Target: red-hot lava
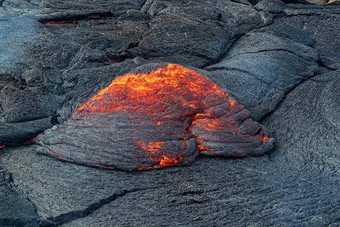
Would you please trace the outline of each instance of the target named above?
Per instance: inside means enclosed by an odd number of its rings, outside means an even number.
[[[119,62],[111,60],[113,59],[108,59],[108,61],[114,64],[120,63]]]
[[[37,138],[37,136],[23,143],[23,145],[29,145],[34,144]]]
[[[50,150],[56,157],[86,164],[108,168],[118,168],[128,170],[141,170],[158,168],[175,165],[187,165],[197,156],[198,152],[211,155],[219,155],[229,157],[243,157],[260,155],[270,150],[273,146],[273,141],[264,133],[260,124],[250,119],[250,113],[230,97],[228,93],[219,88],[213,81],[193,70],[174,64],[169,64],[147,73],[131,73],[118,77],[108,86],[102,89],[79,107],[70,120],[61,126],[48,136],[42,135],[37,138],[43,143],[56,145],[48,146]],[[67,146],[76,146],[75,153],[67,150]],[[77,128],[73,134],[67,135],[71,128]],[[84,149],[82,154],[78,149]],[[89,127],[93,131],[88,132]],[[68,139],[68,142],[60,142]],[[77,139],[76,143],[72,138]]]
[[[43,24],[76,24],[80,21],[85,21],[85,19],[81,19],[77,20],[55,20],[40,22]],[[95,19],[90,19],[89,21],[93,22],[97,20]]]
[[[206,105],[215,105],[230,101],[229,109],[236,103],[233,99],[228,99],[228,94],[222,90],[212,81],[206,77],[194,71],[175,64],[168,64],[167,67],[161,67],[148,73],[139,73],[137,74],[131,73],[118,77],[108,86],[100,91],[79,107],[75,114],[77,116],[83,112],[95,112],[124,111],[133,111],[141,114],[164,113],[154,115],[149,118],[155,120],[174,119],[179,119],[192,114],[196,114],[203,110]],[[170,102],[181,110],[185,109],[187,114],[183,114],[177,115],[171,112],[167,114],[166,109]]]
[[[69,20],[61,21],[55,20],[57,21],[53,21],[41,22],[43,24],[75,24],[79,22],[76,20]]]

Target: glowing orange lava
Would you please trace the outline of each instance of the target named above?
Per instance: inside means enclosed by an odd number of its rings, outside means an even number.
[[[35,143],[35,141],[37,138],[37,136],[23,143],[23,145],[30,145],[34,143]]]
[[[114,64],[120,63],[112,60],[113,59],[108,59],[108,61]]]
[[[76,20],[70,20],[66,21],[67,20],[63,21],[54,21],[40,22],[43,24],[75,24],[79,22]]]
[[[159,165],[152,166],[147,167],[148,169],[164,167],[173,165],[180,161],[183,158],[178,156],[180,155],[175,155],[174,157],[170,157],[174,155],[172,155],[166,152],[167,151],[162,151],[161,148],[164,142],[152,142],[150,141],[145,143],[139,140],[134,141],[139,145],[141,149],[142,149],[158,156],[159,157],[152,157],[148,156],[149,159],[160,162],[159,163]],[[138,160],[138,157],[135,157],[136,160]]]
[[[230,157],[243,157],[252,156],[252,151],[256,150],[255,155],[259,155],[263,151],[258,149],[271,139],[262,133],[260,124],[251,120],[249,111],[247,111],[211,80],[195,71],[176,64],[168,64],[146,73],[130,73],[118,77],[107,86],[99,91],[85,102],[79,106],[69,121],[68,125],[74,124],[76,128],[82,129],[84,124],[93,126],[97,134],[83,138],[84,133],[79,132],[80,138],[76,137],[81,145],[86,140],[92,147],[86,154],[92,153],[93,157],[86,157],[82,154],[77,156],[81,163],[88,163],[109,169],[119,168],[130,170],[144,170],[176,165],[187,165],[197,156],[198,151],[206,154]],[[53,150],[49,148],[51,153],[61,159],[77,161],[68,150],[64,152],[63,141],[68,140],[66,136],[62,137],[62,133],[57,133],[58,139]],[[119,154],[120,150],[114,150],[120,143],[124,144],[124,154]],[[268,145],[264,148],[263,153],[272,148]],[[79,152],[77,144],[74,152]],[[60,127],[61,132],[67,133],[64,129]],[[115,137],[111,135],[113,129]],[[101,137],[102,133],[108,137]],[[101,151],[101,144],[105,145]],[[105,159],[109,158],[112,162]]]
[[[3,145],[0,145],[0,149],[5,148],[7,146]]]
[[[135,141],[143,150],[148,151],[154,154],[156,154],[159,150],[164,142],[154,142],[150,141],[145,143],[143,141],[137,140]]]
[[[43,24],[76,24],[80,21],[86,21],[86,19],[79,19],[77,20],[60,20],[48,21],[40,22]],[[90,19],[89,21],[93,22],[97,20],[98,19]]]
[[[55,155],[59,157],[60,159],[64,159],[63,158],[62,156],[51,149],[49,149],[50,151],[51,152]]]
[[[265,141],[265,140],[269,140],[271,138],[268,136],[266,136],[262,134],[259,136],[260,140]]]
[[[197,143],[197,145],[200,151],[207,151],[211,153],[212,154],[217,155],[219,154],[215,152],[209,148],[203,145],[204,144]]]
[[[131,73],[118,77],[108,86],[101,90],[78,108],[75,114],[75,118],[80,117],[82,112],[96,112],[98,113],[106,111],[132,111],[136,113],[150,114],[158,112],[164,109],[164,114],[156,116],[153,119],[163,120],[167,118],[177,118],[176,113],[172,113],[166,114],[166,107],[170,104],[177,105],[180,109],[185,109],[187,114],[185,116],[189,113],[196,114],[206,106],[208,100],[210,105],[216,105],[227,101],[228,94],[222,90],[212,81],[206,77],[197,73],[196,71],[174,64],[167,64],[167,67],[161,67],[148,73]],[[220,97],[218,99],[206,100],[212,95]],[[169,103],[159,102],[164,98],[174,103]],[[233,106],[229,105],[230,109]]]

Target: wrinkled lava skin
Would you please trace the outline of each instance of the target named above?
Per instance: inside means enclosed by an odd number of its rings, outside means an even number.
[[[108,86],[104,88],[79,107],[70,119],[61,125],[48,130],[39,136],[35,141],[49,148],[42,151],[59,159],[86,165],[111,169],[134,170],[141,170],[154,169],[169,166],[178,166],[189,165],[199,153],[214,156],[237,157],[259,156],[271,150],[274,145],[274,139],[269,137],[261,125],[250,118],[250,113],[208,78],[194,71],[175,64],[167,64],[147,73],[131,73],[118,77]]]

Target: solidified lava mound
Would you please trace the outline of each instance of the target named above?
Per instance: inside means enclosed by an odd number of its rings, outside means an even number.
[[[61,125],[48,130],[37,137],[37,142],[47,147],[42,152],[63,160],[96,167],[129,170],[143,170],[159,168],[169,166],[181,166],[190,164],[199,153],[215,156],[236,157],[260,156],[273,148],[274,140],[267,135],[260,124],[250,119],[250,112],[245,109],[208,78],[194,71],[175,64],[167,64],[147,73],[130,73],[117,78],[108,86],[101,90],[78,108],[71,118]]]

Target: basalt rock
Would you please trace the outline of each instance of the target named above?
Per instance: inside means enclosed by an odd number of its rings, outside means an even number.
[[[37,215],[31,203],[22,195],[21,195],[11,183],[11,176],[9,172],[0,168],[0,206],[1,210],[0,215],[0,226],[38,226]]]
[[[19,122],[29,122],[46,117],[52,117],[51,125],[58,124],[68,119],[74,110],[73,108],[79,101],[83,101],[117,76],[126,74],[141,65],[152,62],[170,62],[198,67],[202,67],[218,61],[236,38],[252,29],[262,26],[270,21],[269,15],[257,11],[249,4],[233,2],[197,1],[184,2],[180,1],[94,1],[90,2],[76,1],[69,3],[51,0],[42,2],[15,0],[8,0],[3,2],[0,12],[1,41],[0,56],[0,71],[2,95],[0,101],[0,124],[9,125],[6,140],[0,136],[0,144],[14,144],[18,145],[33,134],[22,134],[15,136],[16,132],[9,129],[19,127],[23,132],[30,131],[40,132],[46,130],[45,126],[34,129],[11,124]],[[25,98],[16,102],[12,94]],[[33,106],[40,106],[36,111],[32,111]],[[6,90],[10,84],[11,91]],[[17,116],[14,122],[13,114]]]
[[[251,112],[254,119],[260,120],[270,112],[274,111],[287,92],[302,81],[311,77],[318,71],[318,54],[313,48],[309,46],[312,42],[310,36],[299,31],[295,33],[295,37],[290,35],[297,29],[284,25],[285,29],[278,32],[274,25],[271,25],[249,33],[237,40],[222,59],[217,63],[204,68],[211,73],[210,76],[223,88],[230,92],[237,100],[245,105]]]
[[[327,5],[299,4],[307,1],[255,0],[175,0],[171,1],[161,0],[64,1],[56,0],[0,0],[0,226],[157,226],[161,225],[182,226],[340,226],[339,155],[339,79],[339,0]],[[197,107],[182,109],[177,101],[168,110],[179,116],[186,116],[186,112],[194,113],[183,120],[170,120],[171,124],[179,127],[166,126],[167,120],[153,121],[149,119],[128,119],[129,116],[146,116],[132,111],[100,119],[91,112],[76,111],[93,96],[123,75],[145,73],[164,65],[163,61],[178,64],[205,76],[229,96],[214,95],[205,103],[192,99]],[[185,167],[174,166],[151,171],[120,171],[104,168],[113,166],[94,161],[107,160],[103,150],[116,152],[115,148],[136,149],[138,153],[132,157],[128,155],[120,166],[117,160],[108,160],[126,170],[161,166],[161,159],[157,152],[165,153],[162,146],[172,153],[186,158],[177,161],[177,165],[191,164]],[[269,130],[276,141],[273,151],[257,157],[230,159],[223,156],[238,148],[230,145],[257,147],[268,142],[263,126]],[[231,103],[227,100],[223,105],[209,106],[223,97],[237,101],[233,108],[244,106],[232,119],[247,119],[237,127],[230,125],[216,129],[216,125],[225,125]],[[92,126],[99,124],[102,128],[104,122],[114,122],[119,132],[111,136],[116,143],[114,147],[100,142],[108,139],[95,132],[107,132]],[[255,143],[230,143],[232,139],[244,138]],[[33,138],[44,131],[39,144],[31,145]],[[241,130],[248,133],[255,129],[249,126],[260,126],[254,135],[244,135]],[[137,141],[131,142],[131,127],[137,126],[134,135]],[[215,115],[192,119],[205,111]],[[149,157],[140,162],[132,160],[145,154]],[[90,146],[100,146],[100,157],[94,155],[97,151]],[[93,124],[87,129],[78,126],[85,122]],[[227,127],[241,134],[226,133]],[[250,121],[248,109],[252,118],[262,124]],[[166,138],[160,133],[165,130],[169,134]],[[75,120],[76,116],[91,118]],[[224,110],[224,116],[219,115],[219,110]],[[191,162],[198,153],[206,154],[197,157]],[[234,157],[241,152],[231,152]],[[247,151],[246,156],[255,154]],[[228,143],[218,143],[220,139]]]
[[[167,64],[145,73],[131,73],[117,78],[108,86],[102,89],[79,107],[69,120],[58,126],[46,131],[35,139],[37,143],[44,145],[49,149],[42,149],[43,153],[52,155],[57,158],[86,165],[112,169],[116,168],[126,170],[139,170],[152,169],[176,165],[182,166],[190,164],[200,152],[214,156],[237,157],[259,156],[273,149],[274,140],[270,138],[261,125],[249,118],[251,114],[212,81],[194,71],[175,64]]]

